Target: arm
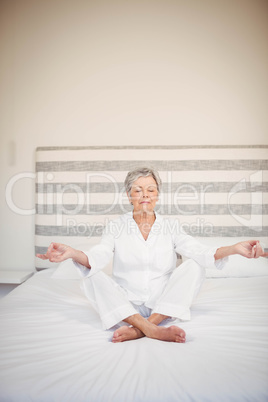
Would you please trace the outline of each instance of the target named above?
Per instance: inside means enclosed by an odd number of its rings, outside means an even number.
[[[112,258],[114,251],[115,244],[114,229],[114,225],[111,221],[106,227],[103,233],[100,243],[94,246],[87,251],[83,251],[77,250],[67,245],[62,244],[58,243],[51,243],[47,250],[46,254],[37,254],[36,256],[41,259],[45,260],[49,259],[49,261],[58,263],[64,261],[68,259],[72,259],[73,263],[79,270],[83,277],[87,277],[92,275],[104,268],[109,262]]]
[[[193,259],[202,266],[209,268],[213,268],[222,269],[231,255],[238,254],[247,258],[267,257],[268,253],[264,253],[259,241],[255,240],[246,241],[225,247],[210,247],[198,241],[194,238],[186,234],[179,225],[179,230],[175,233],[174,238],[175,249],[177,253],[181,254],[186,257]]]
[[[41,259],[46,260],[48,259],[49,261],[58,263],[70,258],[74,261],[84,266],[89,269],[91,269],[91,267],[89,263],[87,255],[83,252],[79,250],[77,250],[67,245],[62,244],[58,243],[51,243],[47,250],[46,254],[37,254],[36,256]]]
[[[234,245],[223,247],[218,248],[214,256],[215,260],[218,260],[226,257],[231,255],[238,254],[247,258],[252,258],[267,257],[268,253],[265,253],[262,248],[259,242],[260,241],[253,240],[249,240],[251,241],[246,241],[234,244]]]

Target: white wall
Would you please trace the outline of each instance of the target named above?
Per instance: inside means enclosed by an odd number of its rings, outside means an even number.
[[[34,151],[37,146],[60,145],[77,145],[246,144],[268,144],[267,130],[268,126],[268,69],[267,22],[268,2],[264,0],[132,0],[1,0],[0,42],[1,62],[0,85],[0,99],[1,228],[1,255],[0,268],[13,268],[26,269],[34,266],[34,216],[19,216],[7,206],[4,194],[6,185],[14,175],[25,172],[34,172]],[[19,208],[31,209],[34,205],[34,180],[22,179],[13,187],[12,199]]]

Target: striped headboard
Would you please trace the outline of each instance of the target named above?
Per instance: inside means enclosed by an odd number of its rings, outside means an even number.
[[[191,235],[200,237],[223,236],[250,238],[265,240],[268,234],[268,146],[120,146],[100,147],[39,147],[36,151],[36,208],[35,241],[36,253],[44,253],[51,241],[59,242],[86,249],[98,242],[106,222],[131,209],[123,187],[123,182],[128,171],[134,167],[148,165],[155,167],[160,173],[163,183],[161,195],[156,210],[164,216],[171,215],[179,219],[185,231]],[[36,269],[51,267],[49,263],[36,258]]]

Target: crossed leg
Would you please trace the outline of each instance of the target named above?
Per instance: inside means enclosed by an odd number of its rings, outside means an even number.
[[[176,326],[164,327],[158,325],[166,318],[171,316],[186,320],[190,320],[190,307],[194,298],[199,290],[204,278],[204,270],[198,264],[191,260],[187,260],[177,269],[175,269],[170,278],[166,287],[160,297],[155,296],[155,300],[150,300],[150,304],[154,306],[153,309],[162,313],[154,313],[147,319],[141,316],[129,301],[124,290],[111,278],[101,272],[95,274],[86,279],[83,283],[83,287],[86,295],[99,314],[103,325],[104,329],[108,329],[114,326],[117,322],[124,321],[132,326],[119,327],[113,334],[112,343],[120,342],[137,339],[146,336],[150,338],[166,341],[184,343],[186,336],[184,330]]]
[[[139,314],[135,314],[123,320],[131,325],[131,327],[123,326],[116,330],[113,335],[112,341],[114,343],[137,339],[146,336],[150,338],[166,341],[172,342],[185,343],[185,339],[186,335],[183,329],[176,326],[167,327],[158,327],[158,325],[165,319],[169,317],[158,313],[157,313],[153,313],[147,320]]]

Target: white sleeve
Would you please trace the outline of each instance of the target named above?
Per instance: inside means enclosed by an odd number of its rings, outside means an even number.
[[[88,268],[74,261],[75,266],[78,268],[79,272],[83,278],[88,277],[103,269],[111,260],[114,252],[114,236],[110,228],[110,224],[108,224],[105,229],[101,239],[100,243],[94,246],[88,251],[82,251],[87,255],[88,259],[91,269]]]
[[[210,247],[197,240],[191,236],[186,234],[180,227],[180,232],[175,234],[174,239],[175,248],[176,252],[186,257],[194,260],[200,265],[206,268],[213,268],[222,269],[225,265],[228,260],[228,256],[222,259],[216,260],[214,256],[216,252],[216,250],[220,247],[216,246]]]

